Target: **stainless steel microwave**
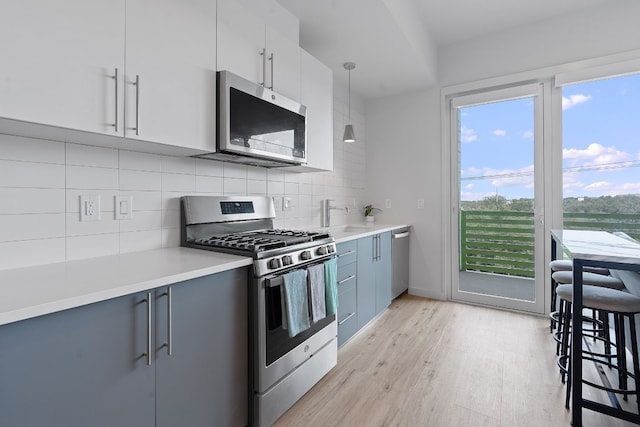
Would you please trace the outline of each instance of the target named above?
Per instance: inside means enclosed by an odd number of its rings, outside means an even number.
[[[306,107],[288,98],[227,71],[219,71],[217,75],[217,153],[198,156],[268,167],[305,164],[307,160],[306,135]]]

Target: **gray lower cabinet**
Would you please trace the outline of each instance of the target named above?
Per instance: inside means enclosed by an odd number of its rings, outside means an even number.
[[[357,310],[357,269],[356,240],[337,244],[337,265],[338,299],[339,303],[338,308],[338,345],[340,346],[358,331]]]
[[[147,292],[143,292],[6,325],[0,327],[0,404],[1,424],[6,427],[53,426],[209,426],[214,425],[243,426],[247,424],[247,275],[245,269],[238,269],[171,285],[171,323],[167,317],[169,313],[167,287],[151,291],[151,324],[148,320]],[[146,358],[148,330],[151,334],[151,359]],[[169,329],[171,333],[171,356],[167,347]]]
[[[358,328],[362,328],[378,314],[388,307],[391,302],[391,232],[387,232],[366,237],[357,240],[357,273],[358,277],[357,296]]]
[[[156,427],[195,426],[246,426],[248,422],[248,295],[247,274],[244,268],[176,284],[171,286],[171,356],[167,348],[169,326],[166,289],[158,289],[156,293],[155,364],[156,378]]]
[[[338,283],[339,300],[338,315],[338,345],[341,345],[376,316],[387,308],[391,302],[392,271],[391,266],[391,232],[387,232],[350,241],[342,242],[337,245]]]

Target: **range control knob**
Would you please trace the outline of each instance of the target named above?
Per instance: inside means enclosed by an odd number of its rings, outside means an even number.
[[[304,260],[308,260],[311,259],[311,253],[308,251],[302,251],[300,255],[300,259]]]
[[[327,249],[328,253],[334,253],[335,251],[335,250],[334,246],[330,246],[332,245],[328,246],[327,245]]]
[[[293,261],[292,257],[287,255],[282,257],[282,265],[285,266],[290,265],[294,262]]]
[[[323,247],[319,247],[317,250],[317,254],[321,256],[322,255],[326,255],[327,253],[327,248]]]
[[[276,269],[282,267],[282,265],[280,259],[273,259],[268,262],[268,267],[271,269]]]

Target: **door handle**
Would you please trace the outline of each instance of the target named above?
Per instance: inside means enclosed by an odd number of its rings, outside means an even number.
[[[119,100],[118,90],[119,72],[118,68],[115,68],[115,72],[113,78],[115,82],[114,87],[115,85],[115,117],[114,124],[112,125],[115,129],[115,133],[118,133],[119,129],[119,108],[118,104]]]
[[[139,136],[139,111],[140,89],[140,80],[139,75],[136,75],[136,79],[134,85],[135,83],[136,88],[135,113],[135,134]]]
[[[173,337],[172,328],[172,290],[171,286],[168,286],[167,291],[160,295],[167,297],[167,342],[161,347],[167,347],[167,353],[170,357],[172,354],[172,335]]]
[[[259,55],[262,56],[263,67],[262,68],[263,73],[262,76],[262,82],[258,84],[263,87],[265,87],[266,81],[266,48],[263,48],[261,52],[259,52]]]
[[[147,322],[146,335],[146,352],[142,355],[146,357],[146,362],[147,366],[151,366],[152,362],[152,331],[151,333],[152,324],[152,292],[147,292],[145,300],[142,301],[146,303],[146,318]]]
[[[274,56],[273,51],[268,59],[271,61],[271,85],[269,88],[270,90],[274,90]],[[266,81],[266,78],[265,79]]]

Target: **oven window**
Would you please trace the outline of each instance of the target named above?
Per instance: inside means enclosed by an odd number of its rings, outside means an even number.
[[[266,335],[266,358],[267,366],[274,362],[300,344],[335,320],[335,315],[328,316],[321,320],[312,324],[310,328],[304,331],[292,338],[288,336],[288,331],[282,328],[282,316],[283,312],[281,304],[281,286],[266,287],[265,304],[266,324],[267,328]]]

